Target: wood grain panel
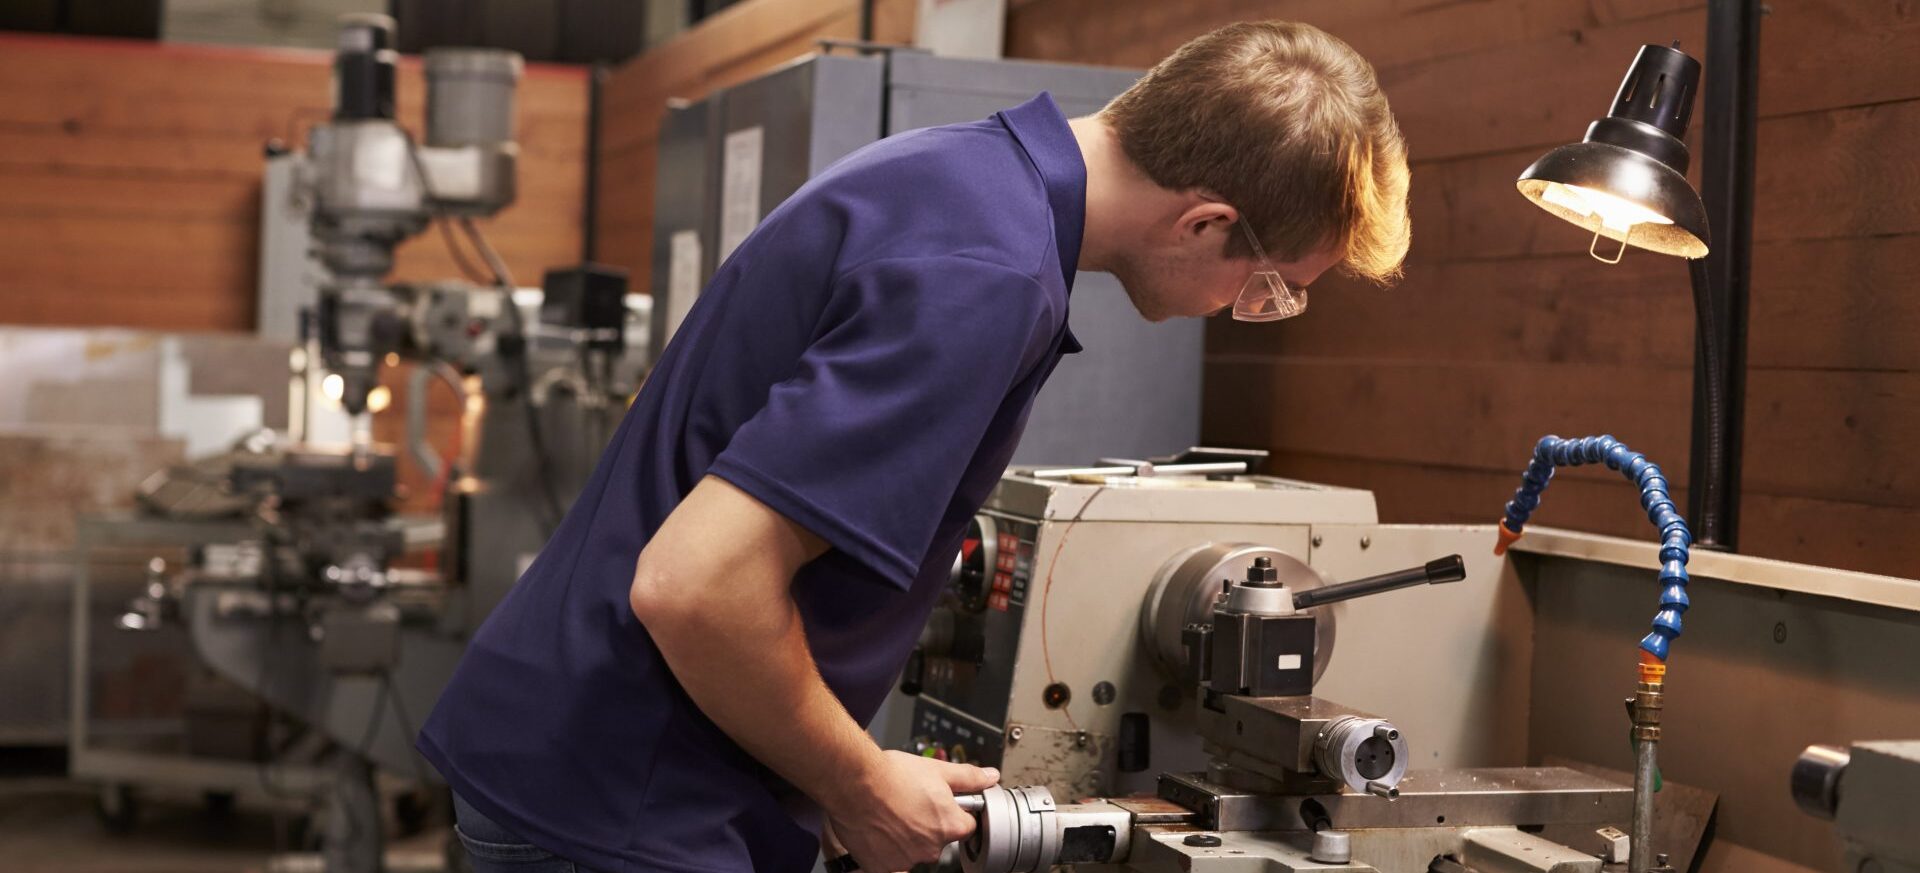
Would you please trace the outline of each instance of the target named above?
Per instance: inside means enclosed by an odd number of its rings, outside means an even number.
[[[1920,99],[1769,119],[1758,124],[1754,234],[1759,243],[1920,233],[1920,168],[1903,149],[1890,145],[1920,139]],[[1437,162],[1415,162],[1411,195],[1415,251],[1424,259],[1494,258],[1585,252],[1592,239],[1576,227],[1547,215],[1515,192],[1514,179],[1542,151],[1529,148]],[[1635,250],[1628,257],[1655,257]]]
[[[1881,237],[1770,242],[1755,251],[1749,357],[1751,366],[1827,370],[1920,370],[1920,293],[1920,235],[1897,235]]]
[[[1206,364],[1203,431],[1227,443],[1372,460],[1502,470],[1524,463],[1538,437],[1551,433],[1567,436],[1610,433],[1657,460],[1675,481],[1685,479],[1690,415],[1687,401],[1692,369],[1622,366],[1575,363],[1520,367],[1465,363],[1440,368],[1424,362],[1353,358],[1277,359],[1210,356]],[[1567,470],[1567,476],[1610,476],[1589,468]]]
[[[1042,0],[1015,6],[1009,16],[1008,56],[1139,67],[1150,66],[1189,38],[1239,20],[1282,19],[1313,23],[1348,42],[1379,65],[1414,63],[1558,35],[1568,31],[1641,19],[1680,9],[1705,7],[1699,0],[1599,0],[1585,3],[1556,0],[1414,4],[1399,0],[1192,0],[1182,3],[1114,3],[1109,0]]]
[[[327,112],[331,56],[323,52],[214,49],[75,38],[0,35],[0,109],[0,262],[0,322],[123,326],[183,330],[248,330],[252,327],[256,277],[261,144],[270,137],[297,140]],[[586,85],[583,69],[532,64],[519,91],[519,201],[486,227],[520,280],[535,283],[546,266],[578,261],[584,184]],[[458,276],[437,235],[402,244],[395,276],[407,281]],[[398,87],[400,119],[409,124],[422,116],[425,86],[418,58],[402,60]]]
[[[1742,551],[1752,555],[1912,578],[1920,567],[1920,539],[1911,534],[1920,527],[1920,510],[1747,492],[1742,499]],[[1274,458],[1270,467],[1277,475],[1373,490],[1383,523],[1491,524],[1498,521],[1517,484],[1524,456],[1508,471],[1365,460],[1285,451]],[[1536,524],[1648,540],[1655,538],[1638,506],[1636,491],[1622,479],[1556,476],[1533,519]],[[1677,488],[1676,497],[1685,505],[1686,488]]]
[[[1374,460],[1498,470],[1523,461],[1538,437],[1550,433],[1568,436],[1610,433],[1658,461],[1675,481],[1686,478],[1691,391],[1691,368],[1567,363],[1523,366],[1458,361],[1442,368],[1425,361],[1340,358],[1309,359],[1212,356],[1206,365],[1206,429],[1236,444]],[[1749,373],[1745,487],[1755,493],[1886,506],[1920,506],[1920,472],[1903,460],[1920,428],[1920,373],[1761,369]],[[1605,475],[1593,469],[1574,469],[1562,475]]]
[[[1522,146],[1550,146],[1578,140],[1592,120],[1604,116],[1627,65],[1643,43],[1678,39],[1686,47],[1704,43],[1705,15],[1696,9],[1613,26],[1568,30],[1502,49],[1415,63],[1376,61],[1381,82],[1409,144],[1410,156],[1419,161],[1509,151]],[[1503,4],[1475,4],[1491,11]]]
[[[1256,325],[1215,318],[1208,325],[1207,349],[1219,355],[1338,357],[1362,352],[1377,358],[1436,362],[1587,363],[1689,366],[1694,352],[1693,303],[1684,267],[1678,260],[1633,254],[1616,266],[1599,265],[1583,254],[1468,261],[1412,262],[1402,283],[1387,289],[1330,275],[1315,284],[1308,315],[1276,324]],[[1902,235],[1831,240],[1789,240],[1761,246],[1754,254],[1749,365],[1757,369],[1920,371],[1920,293],[1920,236]]]
[[[1907,145],[1920,139],[1920,99],[1770,119],[1760,124],[1756,149],[1756,189],[1754,235],[1761,243],[1789,239],[1821,239],[1920,232],[1920,165]],[[1911,77],[1920,88],[1920,74]]]
[[[1365,52],[1376,55],[1382,82],[1417,160],[1504,151],[1523,145],[1547,146],[1577,139],[1592,120],[1604,115],[1623,72],[1640,45],[1675,40],[1696,57],[1704,57],[1706,15],[1698,5],[1611,26],[1583,26],[1495,50],[1409,63],[1392,52]],[[1898,4],[1824,2],[1783,6],[1763,21],[1760,111],[1763,118],[1833,108],[1920,99],[1920,77],[1914,76],[1914,58],[1920,57],[1920,16]],[[1502,9],[1512,4],[1469,4],[1485,10]],[[1696,128],[1703,111],[1696,103]]]
[[[1603,114],[1626,66],[1640,45],[1675,40],[1696,57],[1704,56],[1704,3],[1678,0],[1637,3],[1574,3],[1557,0],[1430,4],[1416,9],[1394,0],[1355,2],[1297,2],[1134,4],[1122,15],[1100,0],[1047,0],[1018,7],[1011,15],[1009,49],[1012,56],[1148,67],[1192,37],[1236,20],[1271,17],[1307,21],[1345,39],[1374,63],[1417,158],[1453,157],[1577,139],[1589,121]],[[1920,17],[1904,4],[1826,1],[1782,6],[1765,20],[1760,92],[1762,116],[1920,98],[1920,78],[1913,76],[1913,58],[1920,55]]]
[[[1585,363],[1691,367],[1693,348],[1693,308],[1684,266],[1677,259],[1629,256],[1616,266],[1601,266],[1582,254],[1471,261],[1413,262],[1404,281],[1388,289],[1330,274],[1314,284],[1307,314],[1275,324],[1249,324],[1218,317],[1210,321],[1206,348],[1216,355],[1261,355],[1297,358],[1339,358],[1363,351],[1374,359],[1438,362]],[[1616,329],[1624,321],[1636,329]]]

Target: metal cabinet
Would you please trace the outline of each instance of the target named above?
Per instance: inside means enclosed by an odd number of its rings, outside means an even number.
[[[1092,113],[1137,80],[1137,71],[1059,64],[950,58],[899,49],[879,56],[813,56],[670,112],[662,125],[654,253],[655,349],[659,351],[720,261],[756,222],[833,161],[885,135],[931,126],[977,120],[1047,90],[1070,117]],[[1036,402],[1014,462],[1042,464],[1090,462],[1095,456],[1152,457],[1195,444],[1199,435],[1203,324],[1195,318],[1152,325],[1138,315],[1116,279],[1108,274],[1083,273],[1076,279],[1069,325],[1087,349],[1062,361]]]

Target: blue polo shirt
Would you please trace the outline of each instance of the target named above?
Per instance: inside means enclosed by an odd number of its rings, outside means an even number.
[[[478,631],[421,733],[418,748],[472,807],[541,847],[582,865],[610,871],[807,871],[817,853],[818,809],[709,722],[680,686],[627,603],[636,557],[667,516],[705,475],[723,478],[827,541],[831,549],[798,571],[792,589],[820,675],[857,721],[869,722],[896,678],[941,590],[967,523],[989,495],[1013,452],[1035,395],[1061,356],[1079,349],[1065,326],[1084,222],[1085,166],[1063,113],[1044,95],[985,120],[900,134],[867,147],[835,164],[774,210],[718,270],[651,374],[584,490],[542,553]]]

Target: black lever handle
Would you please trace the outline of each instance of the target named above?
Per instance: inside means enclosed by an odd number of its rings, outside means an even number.
[[[1437,584],[1458,581],[1465,578],[1465,569],[1462,556],[1455,554],[1426,563],[1422,566],[1294,593],[1293,602],[1295,609],[1304,609],[1422,584]]]
[[[926,656],[923,649],[916,647],[910,654],[901,678],[899,690],[903,695],[915,697],[920,695],[924,687],[926,675]]]

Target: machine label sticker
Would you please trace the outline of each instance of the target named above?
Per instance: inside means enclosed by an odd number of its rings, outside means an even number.
[[[728,134],[724,141],[721,221],[718,256],[722,263],[741,244],[757,225],[760,219],[760,200],[763,163],[764,130],[760,125]]]
[[[670,252],[666,322],[666,335],[671,337],[683,321],[699,292],[702,252],[701,241],[697,230],[689,229],[674,232],[670,237]]]
[[[1289,654],[1287,655],[1282,655],[1277,658],[1277,669],[1281,671],[1297,670],[1301,668],[1304,660],[1300,654]]]

